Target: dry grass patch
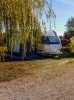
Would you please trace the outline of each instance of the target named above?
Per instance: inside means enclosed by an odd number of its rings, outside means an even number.
[[[27,61],[22,61],[10,62],[6,62],[0,63],[0,82],[10,81],[17,78],[24,76],[33,75],[31,76],[35,75],[34,76],[37,74],[44,73],[42,74],[47,74],[47,72],[50,76],[50,80],[51,78],[55,78],[57,76],[61,76],[63,74],[68,72],[70,68],[70,65],[72,65],[73,67],[74,63],[74,59],[67,59],[57,60],[47,59],[43,59],[45,60],[41,60]]]
[[[15,62],[6,62],[0,63],[0,82],[10,81],[16,78],[24,76],[33,75],[34,74],[36,70],[40,69],[42,64],[42,61],[17,61]]]

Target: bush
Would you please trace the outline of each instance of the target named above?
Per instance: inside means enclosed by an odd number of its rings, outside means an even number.
[[[71,53],[74,53],[74,35],[71,39],[70,47]]]
[[[61,51],[63,52],[63,56],[65,57],[69,57],[71,53],[70,48],[70,46],[65,46],[67,47],[62,47]]]

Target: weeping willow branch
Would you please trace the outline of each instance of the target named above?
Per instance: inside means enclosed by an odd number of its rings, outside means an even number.
[[[5,26],[5,29],[4,29],[7,34],[8,34],[6,38],[7,38],[7,44],[8,50],[12,50],[11,51],[14,49],[16,40],[17,40],[18,37],[18,39],[22,44],[23,47],[22,52],[23,54],[21,55],[25,55],[26,53],[26,43],[29,39],[30,40],[31,46],[31,48],[34,48],[35,41],[36,43],[40,42],[40,37],[41,29],[39,19],[40,18],[42,17],[45,12],[46,17],[48,18],[52,17],[55,18],[55,15],[51,7],[47,2],[46,0],[0,0],[0,27],[2,24],[2,22],[4,22],[4,26],[3,29]],[[0,28],[0,33],[1,31],[1,26]]]

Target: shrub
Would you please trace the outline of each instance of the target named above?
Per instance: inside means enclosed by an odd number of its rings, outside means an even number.
[[[74,35],[71,39],[70,48],[71,52],[74,53]]]
[[[63,57],[70,57],[71,55],[70,46],[64,46],[66,47],[62,47],[61,51],[63,52]]]

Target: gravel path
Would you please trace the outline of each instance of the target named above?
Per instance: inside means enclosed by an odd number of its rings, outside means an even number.
[[[74,63],[73,63],[70,68],[70,63],[68,69],[66,67],[67,71],[67,72],[62,74],[55,77],[52,77],[52,73],[51,75],[46,69],[41,71],[42,72],[38,72],[37,75],[33,76],[25,76],[19,79],[14,80],[10,82],[6,82],[0,83],[0,100],[74,100]],[[61,60],[58,65],[60,64],[62,66],[66,64],[67,64],[67,59],[64,63],[63,59],[61,63]]]

